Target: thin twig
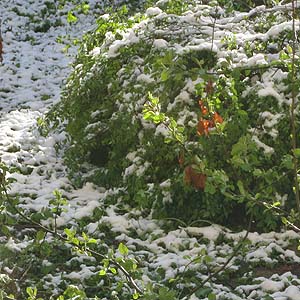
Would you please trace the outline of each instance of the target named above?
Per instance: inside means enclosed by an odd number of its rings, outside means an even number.
[[[298,213],[300,213],[300,196],[299,192],[298,171],[298,160],[295,154],[295,151],[297,147],[296,136],[296,121],[295,117],[296,101],[296,71],[295,66],[296,60],[295,62],[296,42],[297,39],[296,34],[296,29],[295,24],[296,12],[297,0],[293,0],[292,3],[292,34],[293,32],[292,41],[292,68],[291,73],[292,71],[292,103],[290,108],[291,130],[292,139],[293,161],[294,174],[295,186],[295,194],[296,202]]]
[[[215,29],[217,18],[217,6],[216,8],[213,24],[212,38],[211,41],[211,51],[213,51],[214,40],[215,36]]]
[[[0,17],[0,61],[2,64],[3,60],[3,45],[2,30],[2,20]]]

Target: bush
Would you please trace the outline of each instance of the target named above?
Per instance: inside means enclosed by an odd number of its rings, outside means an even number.
[[[271,10],[262,9],[235,20],[230,11],[214,5],[204,5],[199,1],[159,1],[152,7],[148,8],[144,14],[138,13],[132,16],[123,6],[121,11],[100,17],[97,23],[97,29],[84,37],[70,77],[63,93],[61,102],[52,109],[48,116],[49,121],[63,120],[71,142],[65,156],[76,184],[82,184],[84,180],[91,180],[101,186],[119,188],[119,197],[133,206],[148,209],[158,218],[177,217],[189,222],[204,218],[229,225],[245,225],[247,213],[252,212],[259,228],[275,229],[279,221],[265,206],[276,205],[290,208],[294,206],[292,164],[289,109],[291,85],[289,52],[291,41],[291,25],[283,25],[291,17],[287,10],[278,10],[276,14]],[[163,121],[157,126],[143,119],[143,109],[148,100],[148,92],[159,98],[159,109],[184,129],[185,145],[169,140],[167,145],[164,141],[171,136]],[[183,170],[188,166],[206,178],[203,188],[187,185],[187,172]],[[223,123],[199,133],[199,127],[216,113],[224,119]],[[224,23],[235,25],[236,34],[232,34],[232,28]],[[250,36],[241,35],[247,29]],[[203,111],[204,106],[208,111],[208,116]],[[184,163],[177,162],[184,157]]]

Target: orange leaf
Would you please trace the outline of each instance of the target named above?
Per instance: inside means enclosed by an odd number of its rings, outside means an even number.
[[[223,119],[216,111],[213,116],[213,119],[214,123],[221,123],[219,124],[223,123]]]
[[[198,104],[199,103],[200,110],[201,108],[202,115],[207,115],[208,114],[208,110],[207,106],[205,106],[202,100],[199,100]]]
[[[198,123],[197,128],[197,134],[201,136],[201,135],[205,134],[207,136],[209,133],[210,121],[206,120],[201,118]]]
[[[191,183],[191,170],[192,170],[191,166],[187,166],[184,170],[184,180],[185,184],[190,185]]]
[[[206,106],[205,106],[201,108],[202,115],[204,115],[204,116],[208,114],[208,110]]]
[[[191,185],[192,186],[196,189],[202,189],[202,191],[205,187],[206,179],[206,175],[202,173],[199,173],[192,168],[190,165],[186,167],[184,171],[184,181],[187,185]]]

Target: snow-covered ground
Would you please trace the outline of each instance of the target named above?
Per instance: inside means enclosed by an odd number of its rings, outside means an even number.
[[[76,49],[70,50],[71,55],[67,56],[62,52],[63,46],[57,42],[58,37],[68,34],[79,37],[83,32],[92,27],[94,18],[90,16],[83,16],[79,23],[70,27],[65,18],[54,12],[43,17],[43,9],[47,8],[44,0],[1,0],[0,13],[4,51],[3,62],[0,66],[0,154],[2,163],[19,168],[21,172],[10,175],[18,180],[12,186],[11,195],[19,194],[21,207],[26,210],[39,211],[48,205],[55,189],[61,190],[69,200],[68,210],[56,221],[59,227],[92,215],[96,207],[103,207],[106,195],[111,192],[88,183],[80,189],[75,189],[69,181],[64,163],[61,156],[56,150],[56,144],[65,138],[64,133],[56,134],[52,133],[46,137],[41,136],[37,127],[37,119],[42,117],[51,105],[59,100],[61,88],[71,69],[69,65]],[[117,241],[124,241],[129,249],[147,261],[144,266],[145,270],[144,280],[149,280],[146,265],[150,270],[164,269],[166,280],[173,278],[182,271],[189,262],[205,251],[213,260],[211,270],[221,267],[233,250],[233,246],[244,236],[245,232],[232,233],[216,225],[205,227],[180,227],[169,232],[161,227],[159,222],[149,219],[145,219],[137,213],[118,214],[114,206],[108,206],[103,216],[86,227],[90,235],[99,238],[97,229],[100,224],[109,226]],[[230,264],[228,282],[215,282],[207,285],[217,295],[217,299],[257,299],[300,300],[300,255],[291,245],[290,240],[300,240],[300,235],[292,231],[280,233],[273,232],[264,234],[252,232],[248,237],[250,243]],[[21,250],[26,242],[8,239],[0,234],[0,243],[17,252]],[[210,272],[202,261],[189,266],[196,271],[198,278],[205,280]],[[237,278],[231,281],[231,274],[241,270],[242,265],[246,270],[243,277],[245,284],[236,284]],[[82,265],[82,272],[68,273],[69,278],[90,276],[92,272]],[[39,32],[36,27],[47,21],[51,22],[47,32]],[[0,262],[0,270],[9,271],[4,262]],[[200,299],[194,295],[189,299]],[[273,298],[264,298],[268,295]]]

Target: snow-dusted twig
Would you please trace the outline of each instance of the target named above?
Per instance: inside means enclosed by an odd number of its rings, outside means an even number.
[[[291,71],[292,79],[291,86],[292,84],[292,101],[290,109],[291,130],[293,157],[294,178],[295,182],[295,196],[298,213],[300,213],[300,194],[299,190],[298,169],[298,159],[295,154],[297,148],[296,135],[296,117],[295,113],[296,105],[296,98],[297,94],[296,85],[296,70],[295,66],[296,62],[295,55],[296,57],[296,44],[297,38],[296,27],[295,23],[296,15],[297,0],[292,0],[292,6],[293,10],[292,15],[292,30],[293,34],[292,39],[292,67]]]
[[[2,20],[0,17],[0,61],[2,64],[3,60],[3,45],[2,30]]]

